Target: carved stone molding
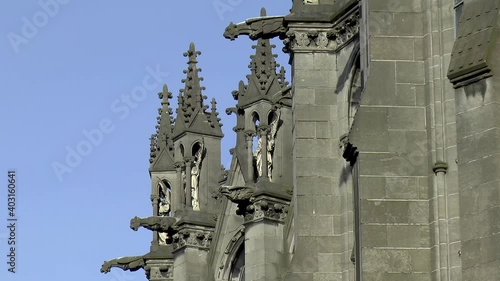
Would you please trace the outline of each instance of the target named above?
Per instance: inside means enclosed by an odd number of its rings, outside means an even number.
[[[446,174],[448,169],[448,164],[445,162],[441,161],[437,161],[434,165],[432,169],[435,174],[442,173]]]
[[[287,217],[289,205],[289,201],[280,199],[270,196],[264,195],[256,197],[252,197],[250,200],[250,204],[246,207],[244,214],[244,219],[245,223],[255,222],[260,221],[265,219],[283,223]]]
[[[222,256],[221,261],[218,268],[218,279],[219,277],[220,279],[223,274],[224,270],[224,268],[230,267],[233,256],[238,250],[239,245],[244,242],[239,243],[239,241],[243,238],[245,234],[245,230],[244,228],[240,228],[229,241],[223,253],[223,258]]]
[[[172,281],[173,279],[173,261],[169,261],[165,262],[165,260],[152,260],[147,262],[147,264],[144,268],[148,280],[153,281]]]
[[[349,43],[359,33],[360,17],[360,12],[357,10],[339,22],[333,28],[319,28],[315,30],[300,28],[291,28],[286,34],[284,41],[285,46],[283,52],[295,52],[324,51],[337,52]]]
[[[177,232],[172,236],[173,240],[172,246],[174,251],[178,251],[179,250],[186,247],[193,247],[208,250],[210,246],[211,242],[213,238],[213,228],[209,228],[200,226],[192,225],[184,225],[179,227]]]

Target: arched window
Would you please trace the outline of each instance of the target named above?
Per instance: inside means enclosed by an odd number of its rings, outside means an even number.
[[[231,269],[229,277],[229,281],[244,281],[245,279],[245,257],[244,244],[242,244],[238,250],[236,255],[232,262],[231,267]]]
[[[159,192],[159,196],[160,200],[158,206],[158,214],[161,216],[170,216],[171,214],[171,192],[172,192],[171,188],[169,184],[166,180],[160,180],[158,183]]]
[[[185,150],[183,144],[180,144],[179,148],[180,150],[181,157],[184,158],[185,154]]]

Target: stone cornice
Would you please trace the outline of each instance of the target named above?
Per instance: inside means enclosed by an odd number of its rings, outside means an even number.
[[[331,27],[323,25],[305,26],[290,26],[288,31],[284,40],[284,52],[321,52],[337,52],[350,43],[359,33],[360,17],[360,13],[358,8],[356,8],[347,16],[342,19]]]
[[[187,247],[192,247],[201,249],[205,250],[209,250],[213,237],[214,228],[194,225],[183,225],[177,228],[177,233],[172,236],[173,240],[172,244],[174,253],[178,251]]]
[[[250,204],[246,207],[245,211],[244,216],[245,223],[252,223],[264,220],[269,220],[281,223],[284,223],[288,213],[289,201],[266,195],[259,195],[261,196],[254,197],[250,199]]]
[[[173,280],[173,260],[157,259],[159,260],[150,260],[146,261],[146,265],[144,268],[148,280],[153,281],[169,281]]]
[[[283,223],[286,219],[291,198],[290,194],[285,187],[268,182],[261,181],[254,187],[231,187],[227,186],[221,188],[221,193],[226,196],[229,200],[238,205],[238,209],[236,210],[236,214],[244,217],[245,223],[260,221],[265,219]]]

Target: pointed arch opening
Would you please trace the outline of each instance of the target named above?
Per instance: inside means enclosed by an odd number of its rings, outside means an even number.
[[[194,156],[193,163],[191,169],[191,203],[193,210],[200,210],[200,202],[199,198],[200,190],[199,192],[200,186],[200,178],[202,169],[202,165],[204,157],[206,153],[205,144],[203,139],[200,141],[196,141],[193,145],[191,151],[193,158]]]

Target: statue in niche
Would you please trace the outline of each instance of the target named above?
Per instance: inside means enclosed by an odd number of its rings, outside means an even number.
[[[258,136],[257,146],[255,151],[254,154],[254,158],[255,160],[257,173],[258,177],[262,176],[262,140],[260,136]]]
[[[204,145],[204,141],[202,141],[198,150],[195,154],[194,164],[191,170],[191,193],[192,204],[193,210],[200,210],[199,201],[199,181],[201,169],[201,165],[202,163],[205,146]]]
[[[181,172],[181,183],[182,189],[184,192],[184,204],[186,204],[186,201],[185,201],[187,197],[186,196],[187,193],[186,188],[186,171],[183,169]]]
[[[169,187],[161,180],[158,181],[158,186],[160,195],[159,210],[158,212],[159,216],[170,216],[171,208],[171,191]],[[160,245],[165,245],[167,244],[168,234],[164,232],[158,232],[159,244]]]
[[[171,191],[169,187],[162,181],[158,181],[158,187],[160,192],[159,213],[160,216],[170,216],[171,208]]]
[[[267,143],[266,152],[267,166],[268,176],[271,180],[272,176],[273,158],[274,151],[276,134],[277,132],[281,114],[280,111],[278,115],[274,118],[270,125],[271,129],[267,136]],[[255,160],[258,177],[262,176],[262,139],[259,135],[257,143],[257,147],[254,153],[254,158]]]
[[[267,148],[267,163],[268,175],[271,180],[272,177],[272,173],[273,159],[275,144],[275,140],[281,115],[281,113],[279,110],[278,116],[276,116],[270,124],[271,128],[270,134],[268,135]]]

